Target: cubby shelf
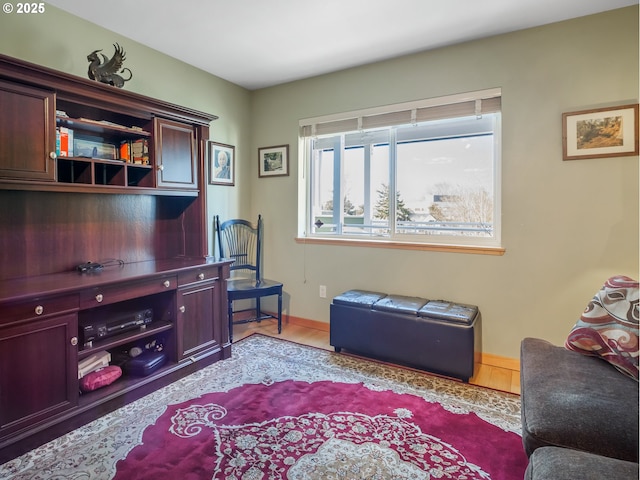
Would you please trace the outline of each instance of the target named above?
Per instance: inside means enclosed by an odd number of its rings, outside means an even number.
[[[100,351],[107,350],[158,334],[173,329],[173,323],[166,321],[155,321],[143,328],[140,328],[136,331],[128,331],[101,341],[97,341],[90,347],[78,351],[78,358],[82,359]]]
[[[151,133],[143,130],[139,128],[123,126],[97,120],[93,121],[88,119],[79,119],[57,116],[56,121],[57,125],[69,128],[111,137],[116,136],[121,136],[125,138],[131,139],[151,137]]]

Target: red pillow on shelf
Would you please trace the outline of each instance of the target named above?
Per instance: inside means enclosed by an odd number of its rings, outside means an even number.
[[[112,383],[122,376],[122,369],[118,366],[112,365],[99,369],[84,376],[80,381],[80,389],[84,392],[90,392],[108,385]]]

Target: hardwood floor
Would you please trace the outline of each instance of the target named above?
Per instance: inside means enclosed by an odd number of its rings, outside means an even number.
[[[294,323],[287,323],[283,321],[282,334],[278,335],[276,322],[267,320],[259,323],[251,323],[234,325],[234,342],[253,333],[258,333],[281,338],[302,344],[333,351],[333,347],[329,343],[329,332],[325,329],[320,329]],[[520,376],[518,370],[485,364],[477,364],[475,370],[475,374],[470,380],[471,384],[477,385],[520,395]]]

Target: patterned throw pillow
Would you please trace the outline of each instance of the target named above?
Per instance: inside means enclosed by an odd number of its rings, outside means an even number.
[[[639,370],[639,282],[625,276],[615,276],[608,279],[601,290],[597,292],[570,333],[565,343],[567,349],[602,358],[610,363],[622,372],[638,380]]]

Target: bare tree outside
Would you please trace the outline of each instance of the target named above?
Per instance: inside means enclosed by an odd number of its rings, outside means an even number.
[[[437,192],[443,192],[439,195],[441,202],[434,202],[430,207],[429,211],[436,221],[459,222],[468,222],[490,224],[493,222],[493,199],[487,190],[481,187],[477,188],[467,187],[459,185],[453,185],[446,183],[436,185]]]

